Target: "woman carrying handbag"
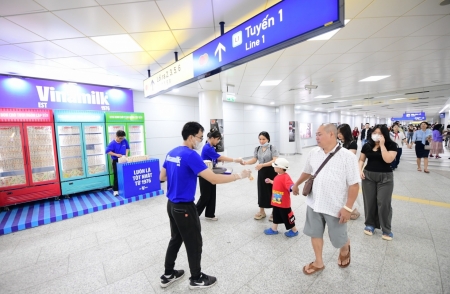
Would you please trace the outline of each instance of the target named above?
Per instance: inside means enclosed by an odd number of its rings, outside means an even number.
[[[428,123],[423,121],[420,125],[420,129],[415,132],[413,136],[413,141],[415,145],[415,151],[417,159],[417,169],[420,173],[422,171],[421,166],[421,159],[424,158],[424,172],[429,174],[428,167],[428,158],[431,147],[430,143],[432,139],[432,131],[428,127]],[[412,148],[413,143],[409,144],[409,148]]]

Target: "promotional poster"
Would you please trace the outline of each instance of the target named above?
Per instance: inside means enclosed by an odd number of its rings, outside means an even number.
[[[289,142],[295,142],[295,134],[296,122],[294,121],[289,121]]]
[[[303,140],[304,139],[312,138],[312,124],[310,123],[300,123],[300,136]]]

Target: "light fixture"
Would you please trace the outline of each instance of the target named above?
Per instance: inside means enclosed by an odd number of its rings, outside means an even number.
[[[353,107],[359,107],[364,105],[359,104],[357,105],[353,105]]]
[[[300,106],[295,106],[295,109],[300,109],[302,107]]]
[[[267,80],[269,81],[264,81],[259,85],[262,86],[275,86],[281,83],[283,81],[281,80]]]
[[[377,81],[390,77],[390,75],[384,75],[382,76],[370,76],[366,78],[359,81],[360,82],[368,82]]]
[[[173,89],[172,92],[177,93],[179,92],[179,89]]]
[[[310,41],[327,40],[328,40],[334,36],[341,28],[339,28],[331,31],[309,39],[307,40]],[[351,20],[352,19],[347,19],[344,22],[346,26]]]
[[[332,96],[333,95],[320,95],[313,98],[316,98],[320,99],[327,98],[328,98]]]
[[[276,103],[273,101],[269,103],[272,105],[274,105]]]
[[[395,98],[390,100],[398,101],[399,100],[404,100],[408,98]]]
[[[133,38],[131,38],[127,33],[122,35],[101,36],[99,37],[91,37],[91,39],[99,44],[106,49],[112,53],[136,52],[140,52],[144,51]]]

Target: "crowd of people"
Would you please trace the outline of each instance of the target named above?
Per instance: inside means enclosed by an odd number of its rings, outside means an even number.
[[[358,218],[361,214],[358,210],[364,210],[364,235],[373,236],[379,229],[383,240],[391,241],[394,237],[392,230],[392,197],[394,186],[394,171],[398,168],[404,145],[411,149],[414,144],[417,158],[418,171],[422,171],[421,162],[423,157],[424,173],[428,173],[428,159],[430,155],[439,159],[444,147],[450,147],[450,124],[445,131],[440,124],[431,126],[425,121],[418,126],[402,126],[398,121],[390,127],[383,125],[370,126],[367,122],[361,132],[345,123],[337,127],[333,124],[322,124],[316,132],[317,147],[313,148],[307,157],[303,171],[297,180],[293,181],[288,173],[289,161],[281,157],[277,148],[271,142],[270,135],[264,131],[258,134],[259,143],[250,159],[224,157],[214,150],[223,136],[216,130],[211,130],[207,135],[206,145],[202,148],[204,128],[196,122],[187,122],[182,130],[183,144],[168,153],[161,169],[160,180],[167,181],[167,211],[170,221],[171,237],[165,257],[165,271],[161,278],[160,286],[165,288],[185,275],[183,270],[175,270],[175,263],[180,246],[185,243],[190,271],[189,288],[194,289],[208,288],[216,284],[217,278],[201,273],[202,236],[199,216],[205,211],[205,219],[211,221],[219,220],[215,214],[216,202],[216,185],[252,177],[251,171],[244,167],[256,164],[254,168],[257,172],[257,199],[259,210],[253,217],[257,222],[267,217],[266,208],[271,210],[268,220],[272,222],[272,226],[264,230],[265,235],[275,235],[279,234],[278,225],[282,224],[286,227],[285,237],[292,238],[299,235],[291,205],[291,194],[306,196],[306,221],[302,233],[309,236],[316,259],[303,267],[303,274],[310,275],[325,269],[322,257],[324,231],[326,225],[332,246],[341,250],[336,264],[343,269],[351,264],[351,246],[347,231],[347,222]],[[211,168],[221,161],[240,163],[243,167],[242,172],[229,175],[215,174]],[[195,205],[197,178],[200,184],[200,197]],[[361,143],[361,153],[357,159],[358,139]],[[362,197],[358,194],[361,185]],[[304,183],[303,191],[298,187]]]

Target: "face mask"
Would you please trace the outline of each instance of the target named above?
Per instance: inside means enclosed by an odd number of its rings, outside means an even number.
[[[373,134],[371,137],[374,142],[378,142],[379,140],[379,135],[377,134]]]
[[[269,144],[270,143],[266,143],[260,146],[264,147],[267,147]]]
[[[193,148],[196,150],[201,150],[201,149],[203,146],[203,142],[200,142],[195,139],[194,140],[194,144]]]

